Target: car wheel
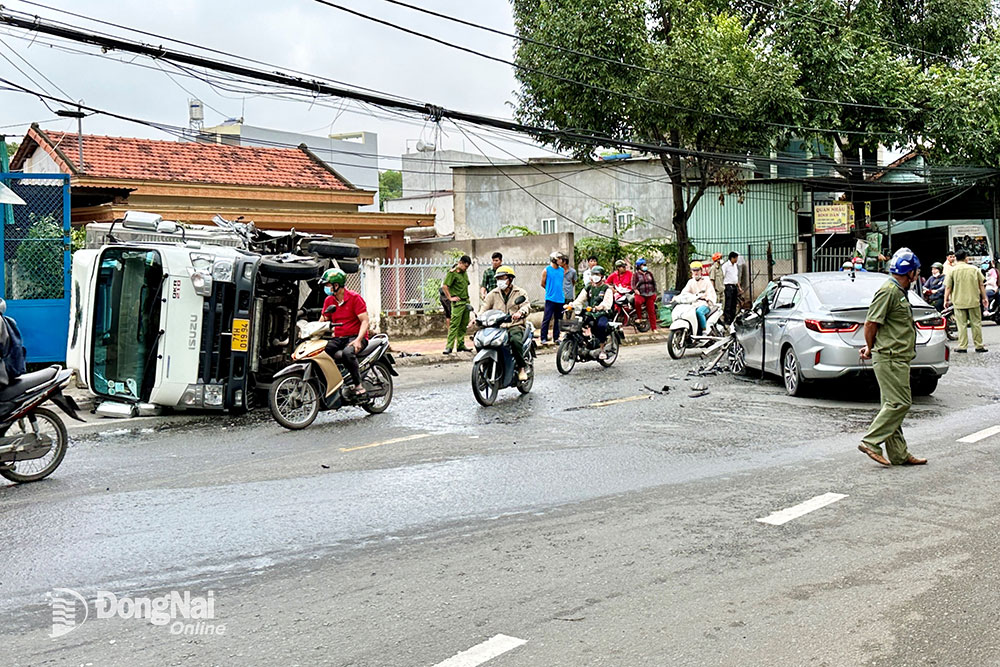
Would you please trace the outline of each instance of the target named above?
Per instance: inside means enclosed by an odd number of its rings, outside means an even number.
[[[735,375],[741,376],[746,375],[747,371],[746,354],[746,349],[739,340],[734,338],[733,342],[729,349],[728,355],[729,367],[730,371]]]
[[[323,271],[323,265],[318,262],[312,260],[289,262],[280,262],[266,257],[261,259],[258,271],[263,276],[267,278],[289,280],[311,280],[319,277]]]
[[[801,373],[801,367],[793,349],[787,348],[782,361],[782,374],[787,394],[791,396],[798,396],[802,395],[805,382]]]
[[[939,380],[939,376],[923,376],[911,378],[911,393],[915,396],[928,396],[934,393],[937,387]]]

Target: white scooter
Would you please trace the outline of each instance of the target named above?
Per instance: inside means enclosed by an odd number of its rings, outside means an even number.
[[[709,303],[691,294],[679,294],[672,300],[676,305],[672,312],[672,319],[667,347],[670,355],[673,359],[681,359],[689,348],[708,347],[728,336],[722,321],[723,311],[721,307]],[[711,309],[707,317],[707,323],[704,331],[699,334],[698,329],[697,307],[708,305]]]

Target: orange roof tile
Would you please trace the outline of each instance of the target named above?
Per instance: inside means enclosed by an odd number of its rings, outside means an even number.
[[[28,136],[49,151],[58,163],[68,162],[65,169],[92,177],[113,179],[159,181],[332,190],[349,190],[354,188],[304,148],[271,148],[128,138],[94,135],[83,135],[84,169],[78,166],[78,134],[61,132],[44,132],[33,127]],[[20,152],[14,159],[22,161],[28,154]]]

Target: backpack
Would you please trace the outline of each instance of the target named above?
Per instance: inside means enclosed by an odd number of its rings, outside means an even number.
[[[9,380],[13,380],[26,372],[26,349],[23,344],[23,338],[15,320],[6,316],[0,315],[2,325],[6,328],[7,340],[0,352]]]

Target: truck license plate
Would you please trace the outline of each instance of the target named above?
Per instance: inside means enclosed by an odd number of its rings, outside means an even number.
[[[248,319],[233,319],[231,350],[238,352],[247,352],[249,344],[249,325],[250,323]]]

